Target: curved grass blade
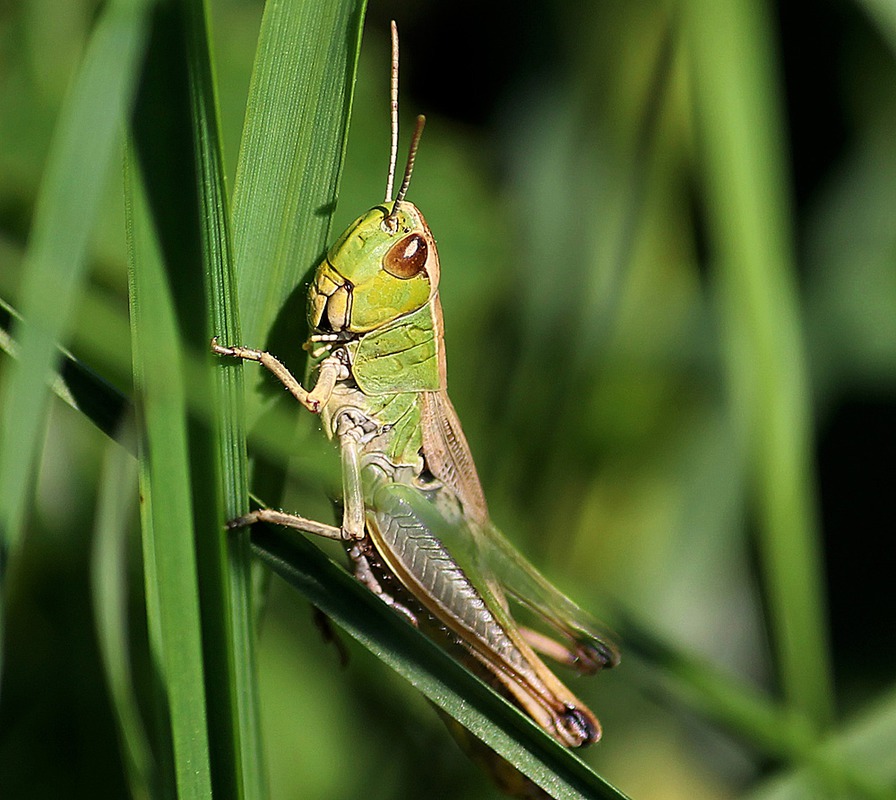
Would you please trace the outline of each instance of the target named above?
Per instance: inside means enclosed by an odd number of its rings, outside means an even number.
[[[846,787],[860,797],[881,798],[879,780],[869,777],[857,762],[845,757],[837,748],[819,744],[811,723],[801,714],[785,707],[734,677],[711,666],[698,657],[665,642],[640,620],[617,607],[608,615],[624,642],[627,668],[636,684],[670,695],[693,712],[697,712],[723,729],[747,742],[759,752],[792,766],[791,768],[829,785]]]
[[[92,598],[100,652],[116,718],[125,768],[134,800],[147,800],[152,796],[151,783],[153,772],[152,757],[147,734],[142,721],[131,669],[128,628],[127,549],[130,522],[136,507],[137,469],[135,460],[124,448],[111,441],[107,446],[101,479],[91,565]]]
[[[857,5],[864,9],[866,13],[878,27],[881,33],[885,38],[890,49],[896,54],[896,8],[893,3],[886,0],[859,0]]]
[[[87,244],[111,164],[120,151],[121,122],[130,106],[145,38],[146,15],[151,0],[112,0],[104,9],[91,36],[83,60],[60,114],[38,199],[27,252],[21,296],[21,312],[29,324],[17,327],[15,335],[20,344],[20,358],[13,364],[0,387],[0,428],[4,432],[0,449],[0,521],[0,582],[9,553],[15,548],[21,532],[48,401],[48,385],[57,357],[56,343],[67,339],[70,320],[83,281]],[[0,615],[0,649],[3,640],[2,619]]]
[[[99,429],[135,455],[136,451],[133,439],[120,436],[121,423],[133,413],[132,398],[108,381],[97,371],[65,348],[58,347],[59,365],[51,380],[51,387],[56,396],[81,413]],[[294,453],[288,441],[295,424],[294,408],[277,409],[268,419],[268,424],[251,432],[249,442],[253,451],[263,453],[268,459],[286,462]],[[20,317],[12,306],[0,298],[0,349],[11,358],[18,358],[20,350],[11,332],[11,321]],[[190,412],[211,425],[216,422],[217,411],[209,407],[208,396],[189,384],[186,388]],[[309,453],[303,460],[303,471],[313,478],[322,480],[330,476],[330,470],[308,460],[314,456]],[[204,347],[201,353],[190,351],[186,354],[187,370],[193,374],[206,363],[207,355]],[[89,356],[104,357],[99,335],[91,333],[85,338]],[[111,310],[103,308],[101,300],[88,294],[83,299],[93,313],[111,315]],[[93,335],[97,335],[97,342],[86,341]]]
[[[893,788],[896,783],[896,689],[892,688],[868,708],[828,739],[817,745],[818,760],[831,765],[824,773],[826,787],[835,789],[842,797],[863,797],[872,800],[886,800],[893,797]],[[803,768],[789,770],[766,781],[747,796],[749,800],[812,800],[819,796],[818,770]],[[850,768],[853,773],[841,771],[846,767]],[[856,765],[862,765],[860,774]]]
[[[252,534],[253,546],[260,557],[325,613],[446,712],[555,798],[603,798],[620,800],[626,796],[597,775],[570,751],[560,746],[531,721],[402,619],[366,589],[331,562],[313,545],[300,536],[259,524]]]
[[[130,400],[102,377],[64,348],[57,347],[57,359],[58,369],[50,381],[50,387],[54,394],[75,409],[81,412],[102,432],[113,438],[117,438],[122,423],[132,411]],[[19,358],[20,350],[12,334],[12,321],[22,319],[12,306],[0,297],[0,349],[13,358]],[[122,444],[133,447],[133,442],[119,440]]]

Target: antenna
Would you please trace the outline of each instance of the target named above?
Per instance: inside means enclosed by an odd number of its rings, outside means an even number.
[[[399,192],[392,210],[385,219],[383,224],[390,229],[394,229],[400,203],[403,201],[408,189],[419,144],[425,123],[425,116],[421,114],[417,117],[415,129],[411,142],[403,179]]]
[[[412,173],[419,144],[425,123],[425,116],[421,114],[417,116],[415,129],[412,138],[403,180],[396,201],[396,205],[403,201],[408,189]]]
[[[397,161],[398,141],[398,88],[399,66],[399,42],[396,22],[392,19],[391,24],[392,58],[391,63],[390,115],[391,119],[391,142],[390,159],[385,198],[384,202],[391,202],[394,180],[394,175]]]
[[[391,127],[391,144],[389,168],[384,202],[388,204],[392,200],[398,145],[398,88],[399,66],[399,41],[396,21],[391,20],[392,57],[391,62],[390,109]],[[420,140],[425,123],[425,117],[419,114],[412,138],[402,183],[393,207],[383,222],[384,227],[394,232],[399,205],[404,199],[408,189]]]

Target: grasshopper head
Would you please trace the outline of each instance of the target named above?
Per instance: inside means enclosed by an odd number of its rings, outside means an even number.
[[[309,324],[317,331],[364,333],[378,328],[425,305],[437,290],[439,277],[439,261],[435,242],[423,216],[413,204],[405,201],[396,201],[376,206],[353,222],[332,246],[317,270],[309,294]]]

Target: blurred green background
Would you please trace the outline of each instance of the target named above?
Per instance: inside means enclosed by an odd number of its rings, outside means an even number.
[[[621,606],[668,641],[778,700],[789,696],[775,639],[787,619],[776,570],[806,569],[834,689],[826,690],[824,663],[807,682],[820,687],[819,732],[876,729],[848,757],[850,769],[896,787],[896,618],[891,565],[896,517],[896,9],[883,1],[759,4],[759,64],[762,117],[746,118],[744,141],[724,139],[724,104],[709,101],[740,53],[711,49],[711,4],[696,2],[524,2],[512,3],[372,2],[368,9],[347,156],[334,223],[336,231],[382,197],[388,151],[388,20],[398,19],[402,36],[402,116],[426,113],[428,120],[409,197],[424,213],[439,242],[451,396],[465,427],[496,522],[547,575],[585,607]],[[52,408],[23,545],[4,589],[8,611],[0,705],[0,793],[4,798],[123,797],[129,792],[96,640],[90,588],[96,490],[106,439],[84,417],[57,400]],[[456,747],[424,700],[367,651],[348,640],[349,666],[321,639],[303,598],[275,579],[261,627],[260,672],[264,743],[273,798],[487,797],[492,791]],[[617,671],[572,686],[602,718],[606,739],[584,756],[596,770],[635,799],[861,795],[819,784],[806,795],[774,781],[790,767],[781,753],[700,713],[700,703],[670,689],[650,659],[625,660]],[[16,306],[24,252],[56,115],[101,3],[85,0],[7,0],[0,4],[0,297]],[[106,379],[130,394],[124,213],[120,171],[115,170],[89,250],[90,287],[76,321],[70,349]],[[227,173],[232,188],[262,3],[213,0],[211,7]],[[774,255],[770,281],[742,279],[726,263],[737,263],[738,189],[754,179],[763,226],[743,234],[759,248],[743,261]],[[810,541],[808,562],[796,544],[772,567],[775,489],[789,479],[775,471],[775,446],[789,459],[792,433],[796,479],[783,513]],[[130,576],[133,659],[138,696],[148,683],[139,548],[135,533]],[[325,493],[299,467],[283,506],[330,519]],[[727,174],[723,157],[758,143],[769,148],[770,193],[762,174]],[[787,339],[750,348],[780,324]],[[823,556],[815,570],[811,542]]]

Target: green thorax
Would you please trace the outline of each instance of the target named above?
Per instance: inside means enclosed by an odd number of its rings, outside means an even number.
[[[337,387],[322,412],[325,431],[333,431],[332,423],[344,408],[357,409],[376,423],[381,432],[365,445],[365,451],[382,453],[394,466],[417,466],[422,445],[421,419],[422,413],[422,393],[440,389],[436,338],[430,304],[422,308],[342,345],[348,354],[352,377]]]
[[[440,389],[436,339],[430,303],[420,309],[359,337],[345,346],[350,358],[352,375],[361,392],[369,396],[403,394],[408,392],[435,391]]]

